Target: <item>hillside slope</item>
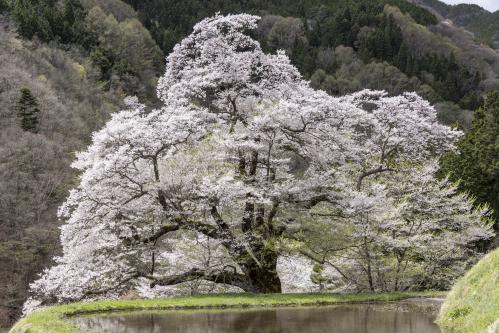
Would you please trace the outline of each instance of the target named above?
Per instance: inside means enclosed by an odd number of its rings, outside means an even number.
[[[479,96],[487,91],[499,89],[499,53],[475,40],[470,33],[441,19],[437,11],[431,11],[405,0],[369,0],[350,1],[316,0],[298,1],[220,0],[207,3],[200,0],[179,1],[171,0],[123,0],[137,9],[140,19],[166,54],[178,41],[189,33],[193,23],[216,12],[227,13],[249,12],[262,16],[257,38],[268,52],[273,52],[280,48],[286,50],[292,61],[307,78],[311,78],[315,85],[336,96],[363,88],[385,89],[390,93],[396,94],[403,90],[415,90],[438,106],[442,121],[452,124],[457,121],[465,126],[469,125],[470,110],[476,109],[481,102]]]
[[[458,333],[471,333],[494,332],[499,328],[499,290],[498,286],[499,270],[499,249],[496,249],[481,260],[460,280],[456,284],[448,294],[441,310],[438,320],[439,324],[445,329]]]
[[[0,326],[7,325],[17,318],[26,297],[28,286],[59,251],[59,233],[56,213],[58,207],[74,184],[76,174],[70,167],[75,151],[82,150],[89,142],[91,133],[101,127],[112,113],[120,109],[124,97],[128,94],[139,94],[144,101],[153,102],[154,90],[158,71],[162,70],[162,54],[136,17],[132,8],[119,1],[103,0],[91,0],[84,2],[89,14],[84,18],[91,28],[92,19],[98,21],[98,44],[90,49],[79,43],[64,44],[56,40],[44,42],[37,38],[30,40],[21,38],[17,32],[19,25],[9,11],[0,16],[0,268]],[[21,126],[20,108],[25,100],[27,95],[31,107],[36,104],[36,126],[27,129]],[[126,64],[127,70],[121,72],[118,65],[112,66],[105,73],[97,55],[107,48],[112,49],[114,64]],[[34,17],[39,20],[44,17],[38,13]]]
[[[436,53],[455,57],[458,64],[473,71],[481,74],[480,82],[477,88],[484,91],[490,91],[499,89],[499,52],[478,41],[467,31],[454,25],[451,21],[447,20],[440,21],[436,24],[427,26],[420,25],[407,15],[402,14],[396,7],[391,7],[386,10],[393,15],[401,28],[405,38],[412,40],[411,46],[415,52],[428,52],[424,50],[432,50]]]
[[[490,12],[477,5],[471,4],[448,5],[441,1],[437,0],[409,0],[412,2],[429,10],[442,20],[449,20],[455,26],[464,28],[474,34],[478,39],[492,47],[492,48],[499,49],[499,11],[494,12]]]

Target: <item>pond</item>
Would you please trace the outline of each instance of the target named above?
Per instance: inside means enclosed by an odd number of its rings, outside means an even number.
[[[343,333],[437,333],[442,332],[434,322],[438,305],[433,302],[424,303],[419,301],[376,304],[354,304],[314,307],[232,309],[226,310],[189,310],[121,313],[84,317],[75,319],[81,329],[88,332],[153,333],[165,332],[172,333],[182,332],[195,333],[233,333],[248,332],[271,333],[283,332],[290,333],[311,333],[320,332]]]

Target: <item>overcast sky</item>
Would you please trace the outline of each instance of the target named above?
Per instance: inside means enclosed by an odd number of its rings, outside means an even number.
[[[449,4],[454,4],[465,3],[476,4],[490,11],[495,11],[499,10],[499,0],[440,0],[442,1]]]

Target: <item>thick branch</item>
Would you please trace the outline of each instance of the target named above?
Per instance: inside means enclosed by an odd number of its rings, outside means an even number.
[[[187,229],[193,230],[205,235],[211,238],[219,240],[231,255],[237,257],[245,253],[246,251],[242,245],[238,243],[228,226],[226,230],[220,230],[220,228],[213,225],[196,222],[187,222],[180,227]]]
[[[195,222],[186,222],[181,226],[185,229],[193,230],[205,235],[211,238],[220,240],[226,237],[225,236],[216,226],[213,225]]]
[[[304,119],[302,115],[301,117],[300,115],[302,126],[301,128],[292,128],[288,126],[282,125],[282,129],[286,131],[288,131],[294,133],[301,133],[305,132],[306,128],[307,128],[308,124]]]
[[[233,285],[241,288],[247,291],[250,291],[250,284],[246,276],[235,272],[224,271],[218,272],[208,272],[195,268],[183,273],[179,274],[161,278],[157,278],[150,276],[145,277],[152,280],[151,287],[158,285],[163,286],[167,286],[179,284],[185,282],[196,280],[200,279],[210,281],[217,283],[221,283]]]
[[[84,299],[89,296],[92,296],[105,294],[111,291],[115,290],[120,287],[134,279],[135,279],[141,276],[141,274],[137,273],[135,273],[131,275],[120,281],[115,285],[101,289],[98,290],[88,291],[78,300],[80,300]]]
[[[312,260],[320,264],[327,264],[334,268],[342,277],[348,281],[352,281],[351,280],[339,267],[332,263],[326,260],[325,259],[325,258],[321,256],[309,249],[302,249],[298,252],[303,255]]]
[[[384,167],[380,165],[378,168],[373,169],[363,172],[358,179],[356,188],[358,192],[361,189],[363,180],[367,177],[378,173],[388,172],[392,172],[396,171],[396,170],[389,168],[384,168]]]
[[[164,235],[170,232],[176,231],[180,229],[180,225],[178,224],[174,224],[170,225],[167,225],[163,226],[156,232],[152,235],[148,237],[139,240],[143,243],[148,243],[153,242],[157,240]]]
[[[299,204],[303,207],[308,209],[312,208],[322,202],[329,202],[330,200],[328,195],[326,194],[321,194],[307,200],[301,201],[296,201],[295,203]]]

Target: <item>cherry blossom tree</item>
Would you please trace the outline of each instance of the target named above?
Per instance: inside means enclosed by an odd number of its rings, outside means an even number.
[[[315,235],[319,230],[313,230],[302,235],[303,246],[297,248],[302,254],[340,272],[345,284],[349,284],[351,290],[391,291],[433,289],[445,289],[450,287],[455,279],[464,274],[467,268],[481,256],[476,243],[493,237],[491,214],[488,206],[482,206],[477,209],[473,208],[473,199],[457,191],[457,184],[450,183],[448,179],[437,180],[435,175],[438,170],[438,163],[433,159],[422,164],[410,165],[393,172],[380,174],[376,179],[368,178],[364,182],[364,192],[352,192],[352,197],[340,216],[336,214],[334,224],[329,220],[324,220],[330,210],[321,210],[314,219],[315,227],[323,232],[318,240]],[[323,224],[330,225],[331,231]],[[352,183],[359,181],[353,177]]]
[[[324,207],[331,211],[354,216],[370,201],[376,200],[376,177],[381,174],[394,173],[409,162],[424,161],[450,148],[460,133],[437,123],[435,109],[415,94],[390,97],[382,92],[365,91],[337,99],[309,87],[283,52],[265,54],[258,43],[246,33],[256,27],[258,17],[242,14],[208,18],[195,25],[192,34],[177,45],[167,59],[166,72],[157,85],[157,94],[165,106],[150,111],[135,98],[127,98],[127,109],[115,114],[103,129],[94,134],[92,144],[85,152],[79,153],[73,166],[81,171],[80,183],[60,209],[59,216],[66,221],[61,230],[62,256],[32,286],[33,297],[45,303],[104,297],[117,297],[147,281],[150,288],[174,285],[200,279],[233,286],[252,292],[281,292],[281,282],[276,268],[280,252],[303,231],[304,222],[313,220],[314,213]],[[168,256],[168,239],[195,235],[209,241],[217,259],[201,265],[194,260],[188,265],[179,265]]]

